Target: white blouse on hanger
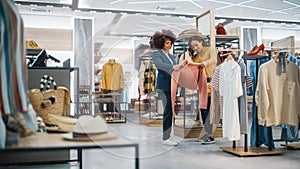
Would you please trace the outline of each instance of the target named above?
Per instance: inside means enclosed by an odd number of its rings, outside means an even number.
[[[238,106],[238,97],[242,95],[243,95],[243,93],[241,81],[241,69],[239,65],[234,60],[230,60],[220,65],[220,73],[219,77],[220,81],[219,86],[220,95],[223,96],[224,105],[223,108],[223,137],[227,137],[231,141],[240,139],[241,132],[240,131],[239,113]]]

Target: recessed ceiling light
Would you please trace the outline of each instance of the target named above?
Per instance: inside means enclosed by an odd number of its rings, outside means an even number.
[[[160,6],[156,7],[156,9],[160,10],[164,10],[173,11],[177,9],[176,7]]]

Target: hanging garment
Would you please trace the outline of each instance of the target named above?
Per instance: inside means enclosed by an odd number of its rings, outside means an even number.
[[[257,120],[255,120],[257,116],[257,107],[255,101],[255,92],[257,84],[256,82],[257,80],[256,73],[256,69],[258,68],[264,63],[268,61],[268,59],[261,59],[263,60],[258,60],[258,64],[256,64],[256,61],[252,61],[250,64],[250,78],[253,85],[253,87],[249,88],[248,89],[248,93],[246,93],[250,96],[253,95],[252,106],[252,120],[253,118],[251,127],[250,142],[251,146],[256,146],[256,137],[259,137],[258,138],[258,143],[259,145],[263,144],[267,146],[269,146],[269,140],[271,139],[272,146],[274,149],[275,145],[274,142],[273,137],[268,137],[273,134],[268,132],[272,132],[272,130],[269,130],[269,127],[259,125],[257,124]],[[256,131],[256,126],[258,125],[258,131],[259,135],[257,136]]]
[[[220,96],[219,89],[219,80],[220,70],[221,66],[220,65],[216,67],[213,73],[213,74],[211,82],[211,88],[212,86],[211,95],[211,101],[210,114],[211,112],[210,118],[210,122],[213,124],[218,124],[221,118],[222,120],[223,118],[223,98],[224,97]]]
[[[300,62],[297,57],[291,54],[290,53],[287,57],[288,60],[294,63],[300,68]]]
[[[238,61],[238,63],[241,69],[241,78],[243,94],[238,99],[239,112],[240,122],[241,130],[241,134],[248,134],[248,120],[247,105],[247,101],[246,78],[247,77],[246,66],[243,59],[241,57]]]
[[[224,97],[223,98],[224,103],[223,110],[223,137],[227,137],[230,140],[239,140],[240,138],[240,126],[239,117],[238,104],[238,100],[237,98],[241,96],[243,94],[241,82],[241,69],[238,64],[234,61],[230,60],[221,64],[220,73],[220,87],[219,85],[220,95]]]
[[[142,95],[144,95],[144,78],[145,68],[145,64],[142,62],[140,66],[140,68],[138,74],[139,81],[138,84],[138,89],[140,97]]]
[[[122,65],[120,63],[114,62],[113,64],[109,62],[108,62],[102,66],[102,89],[108,90],[112,90],[114,91],[119,90],[124,88],[124,77]]]
[[[180,70],[176,71],[173,71],[172,76],[171,85],[171,89],[172,107],[174,107],[176,98],[176,92],[178,85],[179,85],[186,88],[194,90],[199,90],[199,102],[198,107],[203,109],[207,109],[207,99],[208,95],[207,90],[207,81],[204,69],[202,69],[198,68],[199,64],[191,62],[190,61],[187,65],[183,66]],[[173,111],[173,115],[175,115],[174,108]]]
[[[153,63],[149,61],[146,66],[145,68],[144,75],[144,81],[143,83],[144,89],[143,93],[148,94],[153,93],[155,92],[156,78],[156,69],[154,64]]]
[[[0,88],[1,92],[0,100],[3,104],[1,107],[3,113],[16,115],[20,112],[26,112],[28,100],[27,99],[27,74],[25,66],[25,56],[24,43],[25,45],[24,36],[24,28],[23,21],[16,8],[13,1],[4,0],[0,2],[0,25],[1,29],[0,34],[0,68],[1,72],[0,79]]]
[[[187,52],[182,53],[179,59],[179,64],[180,64],[185,60],[191,61],[192,63],[192,56],[191,56],[189,51],[185,51]],[[198,92],[195,90],[185,89],[185,95],[190,95],[195,94]],[[177,90],[181,91],[181,87],[180,89]]]
[[[296,64],[289,62],[286,66],[286,73],[279,73],[278,62],[274,60],[272,60],[260,66],[258,78],[258,82],[256,92],[256,103],[258,107],[258,123],[261,125],[271,126],[275,126],[283,124],[294,126],[298,126],[298,120],[300,116],[300,105],[298,102],[300,99],[300,71]]]
[[[298,129],[299,123],[298,126],[292,126],[282,125],[281,140],[283,140],[291,142],[298,142],[299,140],[299,131]],[[290,61],[294,63],[300,68],[300,63],[297,58],[297,57],[293,56],[295,55],[289,54],[287,58]]]

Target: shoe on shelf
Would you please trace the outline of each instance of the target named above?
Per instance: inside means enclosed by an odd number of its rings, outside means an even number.
[[[164,146],[165,145],[172,146],[177,146],[178,144],[178,143],[169,138],[170,139],[164,140],[163,141]]]
[[[246,54],[249,56],[253,55],[253,52],[258,50],[259,47],[256,45]]]
[[[215,143],[215,139],[212,137],[210,137],[208,138],[201,143],[203,144],[214,144]]]
[[[252,50],[248,53],[246,54],[249,56],[254,56],[258,55],[260,51],[263,52],[265,47],[264,44],[262,44],[258,47],[256,46],[252,49],[254,50]]]

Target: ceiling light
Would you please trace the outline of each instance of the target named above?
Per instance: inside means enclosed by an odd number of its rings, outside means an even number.
[[[300,5],[294,3],[286,0],[282,0],[282,2],[292,5],[299,7],[300,7]]]
[[[112,4],[118,3],[124,0],[116,0],[109,3]]]
[[[275,24],[275,22],[269,22],[269,24]]]
[[[239,22],[239,20],[237,19],[233,19],[233,22]]]
[[[92,10],[91,9],[90,13],[98,13],[96,11]]]
[[[163,6],[159,6],[155,8],[161,10],[166,10],[173,11],[177,9],[176,7],[171,7]]]

